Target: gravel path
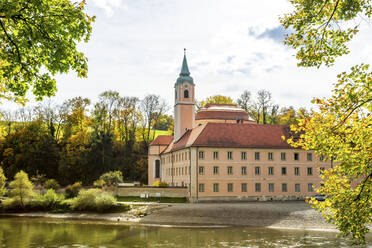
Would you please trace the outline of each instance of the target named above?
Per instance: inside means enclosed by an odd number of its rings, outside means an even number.
[[[303,202],[248,202],[246,203],[210,203],[188,204],[173,204],[169,207],[163,208],[141,219],[138,223],[149,224],[193,225],[218,225],[241,226],[268,227],[286,228],[307,229],[325,229],[334,230],[335,226],[326,222],[319,213],[309,207],[309,205]]]

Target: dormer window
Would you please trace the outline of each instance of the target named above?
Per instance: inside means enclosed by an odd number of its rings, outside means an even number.
[[[184,98],[189,98],[189,94],[188,90],[185,90],[184,93]]]

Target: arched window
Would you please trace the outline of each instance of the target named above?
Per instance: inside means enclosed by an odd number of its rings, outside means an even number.
[[[185,90],[184,93],[184,98],[189,98],[189,94],[188,90]]]
[[[155,178],[160,178],[160,160],[156,159],[158,160],[155,160]]]

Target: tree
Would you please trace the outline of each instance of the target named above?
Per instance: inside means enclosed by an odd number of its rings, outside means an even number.
[[[154,138],[155,134],[155,131],[151,136],[151,129],[158,123],[160,116],[165,113],[168,107],[165,101],[158,96],[156,95],[147,95],[141,102],[141,109],[143,117],[143,124],[142,131],[143,141],[145,142],[146,148]]]
[[[204,107],[205,105],[209,103],[216,104],[235,104],[232,98],[227,96],[219,95],[213,95],[215,96],[211,96],[200,102],[200,108]]]
[[[56,82],[53,77],[58,73],[66,73],[71,70],[75,71],[79,77],[87,77],[87,59],[82,52],[77,51],[77,43],[84,39],[85,43],[89,40],[92,29],[91,25],[95,18],[84,13],[85,0],[79,3],[73,3],[68,0],[51,0],[47,1],[33,0],[5,0],[0,3],[0,51],[0,99],[6,99],[21,102],[25,102],[25,96],[30,87],[32,87],[32,92],[39,101],[45,96],[53,96],[56,90]]]
[[[3,196],[4,195],[6,190],[5,188],[6,178],[3,172],[3,170],[0,166],[0,196]]]
[[[251,110],[251,92],[247,90],[245,90],[237,100],[237,104],[243,109],[248,112]]]
[[[266,90],[261,90],[257,92],[257,98],[258,112],[261,111],[262,111],[262,123],[265,124],[267,123],[266,119],[268,110],[272,105],[272,101],[271,92],[270,92]],[[259,119],[258,122],[259,124]]]
[[[9,183],[9,187],[11,188],[10,193],[13,199],[17,204],[18,205],[23,208],[31,197],[33,193],[33,185],[31,181],[29,179],[27,173],[21,170],[21,171],[16,174],[13,181]]]
[[[308,118],[300,119],[298,125],[290,127],[297,137],[288,140],[291,145],[309,150],[314,150],[320,156],[324,156],[333,162],[334,166],[328,171],[324,171],[322,176],[324,186],[316,190],[328,196],[324,202],[319,202],[312,198],[310,202],[329,222],[334,223],[344,236],[350,236],[357,242],[365,243],[365,235],[368,231],[367,224],[372,223],[372,114],[372,98],[371,94],[372,82],[372,73],[367,65],[362,64],[352,67],[350,73],[344,72],[338,75],[338,81],[335,85],[332,96],[328,99],[316,99],[312,102],[318,105],[319,110],[310,113]],[[372,17],[372,7],[369,0],[356,1],[340,0],[333,1],[309,0],[293,0],[294,12],[284,16],[281,20],[285,28],[292,28],[294,32],[284,42],[297,50],[298,66],[314,66],[319,67],[323,65],[332,66],[336,57],[349,53],[347,44],[358,31],[359,25],[352,25],[357,18]]]

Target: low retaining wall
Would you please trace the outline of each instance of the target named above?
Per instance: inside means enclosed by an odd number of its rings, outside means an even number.
[[[141,197],[141,195],[145,195],[149,197],[188,197],[188,189],[186,188],[175,188],[169,187],[165,188],[155,187],[119,187],[115,190],[115,194],[118,196],[134,196]]]

